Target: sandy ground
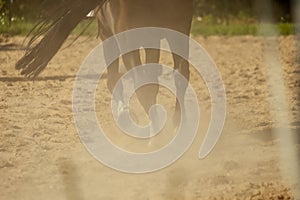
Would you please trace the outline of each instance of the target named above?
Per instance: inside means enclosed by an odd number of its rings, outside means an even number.
[[[270,102],[276,97],[268,91],[267,66],[264,62],[264,39],[259,37],[245,36],[241,37],[196,37],[195,39],[206,48],[218,66],[226,88],[227,100],[227,117],[223,133],[215,149],[205,160],[199,160],[197,156],[202,140],[207,129],[210,115],[210,97],[201,76],[192,69],[190,82],[197,93],[201,109],[201,117],[198,135],[191,147],[182,158],[171,166],[157,172],[138,175],[122,173],[104,166],[90,155],[80,141],[74,124],[72,110],[72,90],[77,71],[85,57],[100,41],[94,38],[81,38],[72,47],[59,52],[39,78],[34,82],[22,78],[14,68],[14,64],[23,53],[21,43],[23,38],[17,37],[9,38],[1,37],[0,52],[0,199],[6,200],[11,199],[67,199],[71,200],[92,199],[153,199],[157,200],[164,199],[174,200],[193,199],[293,199],[293,185],[281,174],[278,147],[279,139],[272,134],[274,129],[278,127],[272,113]],[[293,36],[266,39],[280,42],[278,48],[283,66],[286,91],[290,112],[280,111],[281,117],[290,119],[290,123],[281,125],[283,135],[286,130],[292,130],[295,134],[299,134],[299,121],[297,117],[299,102],[297,95],[300,86],[299,67],[295,64],[296,54],[296,42]],[[161,138],[155,139],[151,146],[146,145],[148,141],[140,141],[126,138],[115,126],[110,113],[110,96],[103,78],[98,86],[96,111],[99,122],[111,140],[116,144],[128,150],[139,152],[152,150],[163,146],[165,141],[172,139],[172,134],[166,134]],[[167,107],[172,108],[175,99],[166,89],[161,89],[158,100]],[[169,55],[164,54],[161,62],[172,66]],[[143,115],[138,105],[132,112],[134,116]],[[132,100],[134,105],[138,104],[134,96]]]

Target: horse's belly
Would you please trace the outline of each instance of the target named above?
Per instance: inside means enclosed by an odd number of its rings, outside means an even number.
[[[119,20],[126,22],[124,29],[127,29],[139,27],[161,27],[175,29],[180,29],[181,26],[185,28],[189,26],[191,22],[193,13],[192,0],[128,0],[124,0],[124,4],[125,9],[123,9],[123,15],[121,15]]]

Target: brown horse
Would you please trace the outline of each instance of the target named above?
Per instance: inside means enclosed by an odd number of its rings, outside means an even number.
[[[135,28],[146,27],[159,27],[171,29],[182,33],[189,36],[191,26],[193,11],[193,0],[91,0],[85,1],[77,0],[70,2],[71,7],[62,11],[61,14],[56,14],[56,18],[50,20],[50,28],[42,40],[22,57],[16,65],[17,69],[21,70],[21,73],[29,77],[36,77],[46,66],[51,59],[56,53],[73,28],[93,9],[97,6],[96,10],[99,29],[99,34],[102,40],[104,40],[118,33]],[[156,103],[156,98],[158,91],[158,85],[151,84],[143,87],[136,91],[138,98],[147,113],[152,105]],[[108,87],[111,92],[120,76],[119,72],[119,58],[108,67]],[[139,50],[122,55],[124,66],[129,70],[136,66],[141,65],[141,60]],[[177,55],[173,54],[174,65],[174,69],[179,71],[189,81],[189,65],[187,61]],[[145,49],[146,63],[159,63],[160,51],[155,49]],[[185,51],[188,56],[188,39],[180,44]],[[104,47],[104,54],[108,55],[110,50],[110,46]],[[181,110],[178,101],[176,103],[176,111]],[[183,99],[184,95],[182,94],[176,97]],[[174,44],[169,41],[169,46],[172,48]],[[180,86],[176,85],[177,89]],[[158,43],[161,41],[154,41]]]
[[[100,9],[97,14],[100,36],[102,40],[104,40],[118,33],[135,28],[146,27],[159,27],[166,28],[181,32],[186,35],[189,35],[191,26],[193,11],[193,0],[126,0],[109,0]],[[146,112],[148,112],[151,106],[155,104],[158,91],[158,85],[152,84],[143,87],[136,91],[137,96]],[[142,64],[139,49],[122,56],[125,67],[129,70],[134,67]],[[115,60],[108,69],[108,87],[111,92],[120,76],[118,72],[119,60]],[[179,71],[189,81],[189,66],[188,62],[175,54],[173,54],[174,65],[174,69]],[[145,49],[146,63],[159,63],[160,51],[155,49]],[[188,46],[189,40],[181,41],[181,46],[187,54],[189,53]],[[104,47],[104,53],[109,54],[110,47]],[[176,107],[176,117],[180,108],[177,100]],[[183,94],[178,92],[177,97],[183,99]],[[169,44],[172,50],[174,44],[170,41]],[[175,119],[177,124],[179,119]],[[153,41],[158,43],[161,41]]]

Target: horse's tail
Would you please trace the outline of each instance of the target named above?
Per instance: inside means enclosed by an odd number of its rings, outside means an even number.
[[[27,49],[25,54],[15,65],[16,69],[21,71],[21,74],[27,76],[25,77],[34,78],[40,74],[42,70],[44,70],[48,63],[54,56],[62,45],[63,43],[71,32],[81,20],[85,18],[88,13],[99,5],[102,5],[106,0],[64,0],[61,4],[56,7],[59,8],[54,11],[44,20],[40,22],[37,26],[33,28],[34,33],[28,43]],[[44,34],[43,38],[39,42],[35,44],[35,41]]]

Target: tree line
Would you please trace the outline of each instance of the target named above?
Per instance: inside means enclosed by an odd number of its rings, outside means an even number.
[[[217,19],[221,21],[225,21],[231,18],[250,18],[254,20],[258,21],[260,16],[259,15],[264,12],[264,3],[269,2],[272,7],[273,11],[273,15],[275,22],[291,22],[293,18],[292,9],[292,2],[298,0],[194,0],[195,16],[198,17],[212,16]],[[48,11],[54,9],[58,5],[63,5],[64,0],[0,0],[0,5],[1,21],[2,25],[6,20],[16,19],[23,20],[36,20],[49,14]]]

